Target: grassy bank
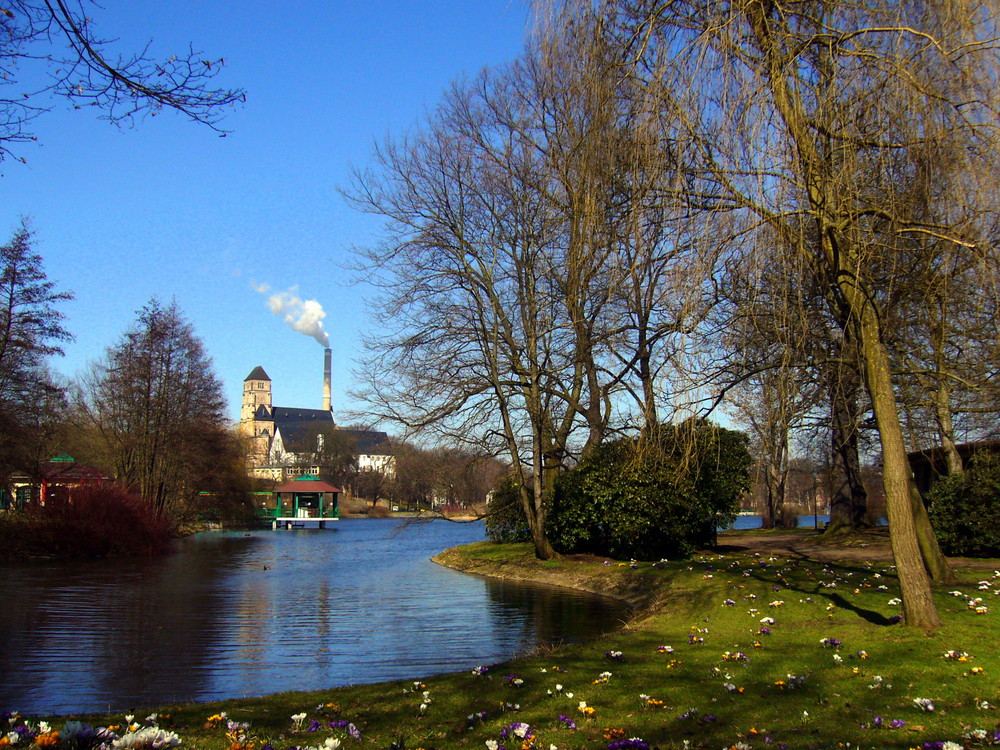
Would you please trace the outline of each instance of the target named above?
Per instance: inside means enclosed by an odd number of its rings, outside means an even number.
[[[625,565],[597,559],[568,559],[540,564],[525,546],[500,547],[483,543],[448,552],[441,561],[462,568],[514,579],[537,579],[612,593],[636,606],[623,629],[588,645],[546,649],[506,664],[428,679],[216,703],[159,708],[157,723],[178,733],[186,747],[247,750],[251,747],[323,747],[327,739],[340,740],[342,748],[485,748],[492,740],[507,748],[703,747],[908,748],[949,741],[968,748],[1000,743],[1000,655],[997,651],[1000,578],[992,569],[960,569],[960,584],[937,593],[945,626],[930,636],[891,623],[898,612],[896,579],[888,563],[827,563],[745,554],[707,555],[687,563]],[[228,733],[219,713],[250,726]],[[93,724],[121,723],[122,717],[84,717]]]

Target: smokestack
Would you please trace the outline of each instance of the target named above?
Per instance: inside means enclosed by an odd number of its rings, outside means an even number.
[[[331,361],[332,356],[330,348],[324,348],[324,370],[323,393],[323,410],[328,412],[332,410],[331,401],[331,372],[332,368]]]

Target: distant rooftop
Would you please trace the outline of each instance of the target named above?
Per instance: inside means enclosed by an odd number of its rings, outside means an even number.
[[[245,381],[258,380],[262,380],[269,381],[271,380],[264,370],[261,366],[256,366],[251,372],[245,379]]]

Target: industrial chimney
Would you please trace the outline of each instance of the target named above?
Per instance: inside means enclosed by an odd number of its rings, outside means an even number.
[[[330,348],[324,348],[324,370],[323,393],[323,410],[328,412],[332,410],[331,401],[331,371],[332,367],[331,362],[332,356]]]

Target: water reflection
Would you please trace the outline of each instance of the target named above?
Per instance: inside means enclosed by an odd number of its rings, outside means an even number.
[[[342,521],[337,531],[290,531],[203,535],[182,541],[178,553],[155,561],[103,561],[81,564],[44,563],[2,566],[7,606],[0,608],[0,708],[32,713],[130,709],[159,703],[220,698],[423,676],[500,661],[544,642],[577,641],[617,626],[621,608],[612,602],[560,589],[512,584],[457,573],[429,563],[429,557],[442,549],[482,538],[481,526],[437,523],[398,530],[396,522],[390,521]]]
[[[525,644],[529,642],[555,644],[566,642],[578,642],[595,636],[594,622],[602,622],[607,631],[620,625],[621,607],[616,607],[613,613],[608,613],[608,602],[600,598],[569,592],[561,588],[546,586],[511,587],[493,579],[486,579],[486,592],[490,599],[488,611],[492,620],[518,624]]]

